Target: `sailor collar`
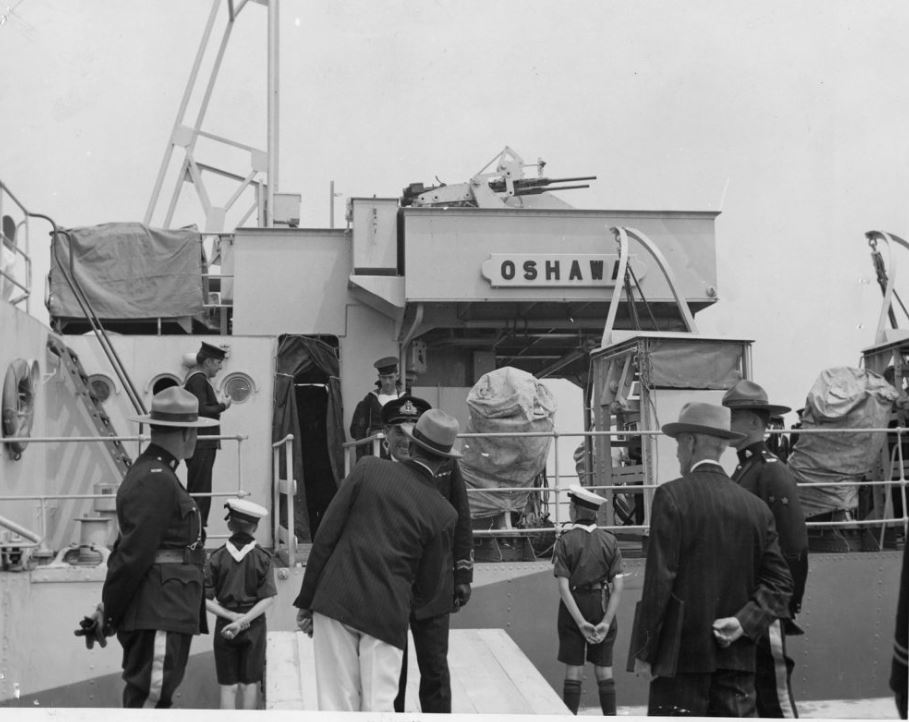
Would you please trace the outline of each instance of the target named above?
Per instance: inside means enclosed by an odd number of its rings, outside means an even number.
[[[225,547],[230,556],[237,562],[242,561],[257,545],[256,540],[246,535],[235,535],[225,543]],[[249,538],[249,541],[238,548],[234,541],[240,544]]]
[[[588,533],[593,533],[597,529],[597,525],[595,521],[588,525],[577,523],[571,524],[567,530],[568,531],[575,529],[579,529]]]

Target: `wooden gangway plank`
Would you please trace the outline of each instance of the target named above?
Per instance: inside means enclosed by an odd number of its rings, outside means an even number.
[[[561,699],[504,629],[458,629],[450,631],[448,656],[451,675],[453,713],[468,714],[570,714]],[[268,709],[285,710],[292,709],[317,710],[314,656],[312,642],[302,632],[268,632],[267,649],[266,704]],[[408,646],[408,682],[405,703],[405,712],[419,712],[419,672],[411,641]]]

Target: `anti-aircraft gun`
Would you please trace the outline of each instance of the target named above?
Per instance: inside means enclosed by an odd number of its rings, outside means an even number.
[[[570,208],[571,206],[548,192],[588,188],[589,184],[578,182],[595,180],[597,176],[586,176],[562,178],[550,178],[542,176],[546,162],[539,158],[536,163],[526,164],[518,154],[507,146],[467,182],[451,184],[440,183],[435,186],[427,187],[422,183],[412,183],[402,191],[401,205],[417,207],[469,207],[492,208],[508,207],[521,208]],[[524,169],[528,167],[537,167],[537,178],[524,178]],[[494,170],[488,170],[495,164]]]

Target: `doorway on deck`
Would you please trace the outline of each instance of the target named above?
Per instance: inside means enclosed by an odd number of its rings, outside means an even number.
[[[343,475],[343,443],[345,439],[341,402],[337,338],[288,335],[280,338],[276,361],[275,404],[272,440],[277,441],[292,433],[293,478],[298,482],[294,500],[294,534],[301,543],[311,541]],[[282,504],[279,518],[283,520],[287,517]]]

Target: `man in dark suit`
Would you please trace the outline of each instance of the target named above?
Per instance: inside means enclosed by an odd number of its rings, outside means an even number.
[[[786,635],[803,634],[793,621],[801,608],[808,570],[808,536],[796,483],[791,471],[769,448],[765,436],[771,418],[790,411],[789,407],[770,404],[765,390],[753,381],[742,379],[725,393],[722,403],[731,411],[731,429],[744,435],[743,439],[734,443],[740,463],[731,478],[743,488],[756,495],[769,506],[774,518],[782,554],[788,565],[794,586],[789,605],[790,620],[774,620],[767,632],[756,641],[756,686],[758,715],[764,718],[799,717],[791,688],[791,676],[795,663],[786,652]]]
[[[198,507],[177,478],[175,469],[180,460],[192,455],[198,430],[218,423],[198,416],[196,397],[176,385],[159,392],[153,397],[150,414],[134,419],[150,425],[151,441],[129,470],[117,492],[116,508],[120,534],[107,562],[107,572],[102,591],[102,602],[94,614],[82,621],[78,634],[84,635],[90,649],[96,640],[104,647],[106,636],[116,633],[123,650],[123,707],[171,707],[173,694],[184,676],[192,635],[208,632],[204,610],[204,555],[202,525]]]
[[[222,413],[232,404],[229,396],[219,399],[210,381],[221,371],[226,354],[225,349],[203,342],[196,356],[198,368],[192,371],[186,379],[184,387],[198,399],[200,416],[212,419],[218,422]],[[216,423],[204,432],[200,432],[196,448],[191,457],[187,459],[187,488],[190,494],[205,494],[195,498],[201,512],[203,527],[207,526],[207,521],[211,505],[212,472],[217,450],[220,449],[220,439],[205,438],[205,436],[220,436],[220,425]]]
[[[682,477],[660,485],[655,492],[651,512],[650,536],[641,604],[633,637],[640,645],[632,651],[638,672],[651,677],[648,715],[755,716],[754,642],[775,618],[787,618],[792,579],[779,549],[772,513],[761,500],[732,482],[718,461],[730,441],[741,439],[741,435],[731,431],[729,409],[705,403],[688,403],[682,408],[678,422],[662,426],[663,433],[675,438]]]
[[[447,663],[450,614],[469,602],[473,575],[473,537],[469,504],[465,485],[457,460],[452,459],[440,468],[433,478],[433,483],[445,499],[449,501],[458,513],[453,542],[453,567],[454,595],[449,595],[444,587],[439,589],[439,597],[412,611],[410,624],[420,675],[419,699],[421,711],[425,713],[451,713],[450,671]],[[387,451],[393,460],[404,461],[409,458],[410,434],[422,414],[431,408],[428,401],[406,394],[386,403],[382,408],[381,415]],[[395,711],[404,712],[408,666],[406,653],[403,660],[398,694],[394,701]]]
[[[393,712],[411,610],[423,608],[442,598],[450,605],[454,595],[452,536],[458,512],[435,488],[433,478],[450,459],[461,455],[451,449],[458,434],[458,421],[437,408],[424,412],[408,436],[410,440],[409,458],[401,463],[365,456],[342,483],[325,514],[314,539],[300,591],[295,603],[299,628],[313,637],[319,708],[325,710]],[[443,610],[430,608],[434,615]]]

